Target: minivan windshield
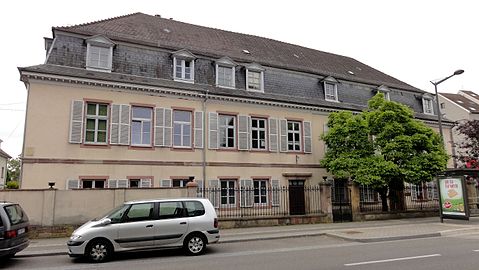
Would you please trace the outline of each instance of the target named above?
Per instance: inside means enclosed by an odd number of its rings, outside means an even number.
[[[26,214],[23,210],[19,205],[8,205],[4,207],[4,208],[10,221],[11,225],[16,225],[21,223],[28,222],[28,218]]]
[[[112,223],[119,222],[120,222],[124,214],[130,206],[129,204],[125,204],[127,205],[122,205],[117,207],[110,211],[106,214],[101,216],[99,219],[106,218],[107,218],[111,219]],[[96,220],[98,220],[97,218]]]

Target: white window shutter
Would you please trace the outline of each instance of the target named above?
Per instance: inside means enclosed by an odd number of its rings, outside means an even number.
[[[254,201],[254,197],[253,180],[245,179],[247,180],[240,180],[240,206],[243,207],[253,207]]]
[[[326,134],[329,130],[329,128],[326,122],[323,126],[323,135]],[[324,153],[328,152],[327,151],[327,145],[325,141],[324,142]]]
[[[209,195],[208,198],[211,202],[215,208],[219,208],[220,202],[220,198],[221,192],[219,180],[209,180],[208,182],[209,186],[208,191]]]
[[[239,121],[238,128],[238,149],[241,150],[249,150],[249,145],[248,140],[249,136],[248,133],[249,117],[244,115],[240,115],[238,118],[238,123]]]
[[[412,184],[410,185],[411,191],[411,196],[412,200],[417,200],[418,198],[417,190],[417,186]]]
[[[80,100],[73,100],[71,106],[70,132],[69,137],[69,142],[78,144],[82,143],[83,129],[83,124],[84,106],[84,102]]]
[[[197,191],[197,197],[201,198],[204,197],[204,184],[203,180],[195,179],[194,181],[198,184]]]
[[[118,180],[109,179],[108,182],[108,188],[118,188]]]
[[[67,184],[66,186],[68,190],[75,189],[79,189],[80,187],[80,181],[77,179],[69,179],[68,181],[67,179]]]
[[[201,111],[196,111],[194,115],[194,147],[197,148],[203,148],[203,125],[204,127],[203,120],[203,112]]]
[[[127,179],[120,179],[118,180],[117,181],[117,188],[128,188],[129,186],[129,180]]]
[[[428,191],[428,198],[432,200],[437,200],[439,198],[437,186],[435,182],[429,182],[427,183]]]
[[[280,206],[280,195],[281,189],[280,184],[280,180],[273,180],[271,181],[272,191],[272,206],[276,207]]]
[[[213,112],[210,112],[208,121],[209,121],[208,129],[209,137],[208,139],[209,143],[209,149],[218,149],[219,138],[218,137],[219,132],[218,129],[218,114]]]
[[[304,152],[307,153],[311,153],[312,151],[312,139],[311,126],[311,122],[307,121],[304,121],[303,124],[304,148]]]
[[[287,120],[283,119],[281,119],[280,122],[280,152],[286,152],[288,151],[288,147],[287,132],[288,132],[287,127]]]
[[[172,110],[170,109],[165,109],[164,114],[165,118],[164,123],[165,124],[164,129],[164,146],[169,147],[173,146],[172,145]]]
[[[148,188],[152,187],[152,180],[150,179],[140,179],[140,188]]]
[[[172,180],[170,179],[163,179],[165,180],[161,180],[160,183],[160,187],[172,187]]]
[[[119,144],[122,145],[129,145],[130,143],[130,105],[121,104],[120,109],[120,117],[119,138]]]
[[[269,150],[272,152],[277,152],[278,150],[278,120],[273,118],[269,118]]]
[[[118,104],[112,104],[111,107],[111,118],[110,137],[110,144],[117,144],[119,143],[120,125],[120,105]]]
[[[154,137],[155,135],[154,141],[154,145],[157,146],[164,146],[164,108],[156,108],[155,111],[155,124]]]

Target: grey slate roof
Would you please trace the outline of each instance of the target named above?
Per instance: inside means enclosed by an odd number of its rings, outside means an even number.
[[[438,93],[453,102],[458,106],[463,108],[473,114],[479,114],[479,104],[478,104],[463,96],[459,94],[445,93]]]
[[[121,41],[158,47],[174,50],[186,49],[195,54],[219,58],[227,56],[236,61],[245,62],[255,62],[263,65],[305,72],[347,80],[377,85],[384,85],[400,89],[423,93],[423,91],[377,70],[352,58],[316,50],[266,38],[250,35],[237,33],[200,26],[140,13],[132,14],[94,22],[72,26],[62,27],[54,27],[52,32],[61,31],[89,36],[101,34],[115,41]],[[249,54],[244,53],[243,50],[248,50]],[[354,75],[350,74],[350,70]]]

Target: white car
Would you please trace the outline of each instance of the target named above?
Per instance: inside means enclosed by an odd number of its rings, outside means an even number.
[[[164,199],[127,202],[99,219],[90,221],[75,230],[67,243],[70,257],[86,257],[93,262],[102,262],[108,260],[116,252],[130,251],[144,249],[183,247],[186,253],[190,255],[199,255],[204,253],[207,244],[218,242],[220,237],[217,216],[214,208],[208,199],[196,198],[183,198],[181,199]]]

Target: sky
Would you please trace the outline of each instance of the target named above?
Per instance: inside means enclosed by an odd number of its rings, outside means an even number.
[[[479,2],[472,0],[447,1],[443,0],[299,0],[292,1],[276,0],[265,1],[253,0],[232,1],[202,0],[163,1],[129,0],[75,1],[55,0],[8,1],[3,4],[0,19],[2,30],[0,77],[2,84],[0,88],[0,130],[1,148],[13,157],[17,157],[22,151],[27,92],[16,68],[43,64],[45,60],[44,37],[52,37],[51,27],[74,25],[139,12],[199,25],[269,38],[323,51],[351,57],[411,85],[434,94],[434,86],[429,82],[449,76],[457,69],[466,70],[463,74],[452,78],[438,85],[438,92],[456,93],[460,90],[468,90],[479,93],[479,40],[478,35],[479,17],[477,13]]]

